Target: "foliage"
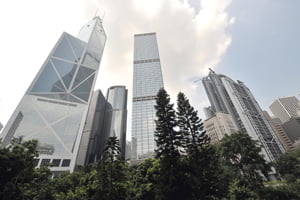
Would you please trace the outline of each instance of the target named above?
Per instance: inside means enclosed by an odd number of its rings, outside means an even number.
[[[175,130],[177,125],[176,120],[175,111],[173,108],[173,104],[170,103],[170,97],[164,89],[160,89],[157,95],[156,104],[155,106],[157,119],[156,122],[155,140],[157,145],[156,153],[156,157],[171,160],[175,160],[180,156],[179,149],[181,146],[182,137],[181,133]]]
[[[283,155],[275,162],[275,166],[276,168],[282,176],[288,180],[291,180],[291,182],[296,181],[290,179],[299,179],[300,177],[300,148],[296,149],[296,150],[288,152]]]
[[[238,177],[248,187],[252,190],[257,190],[263,186],[262,184],[263,180],[262,176],[263,174],[266,178],[271,167],[265,162],[264,158],[260,155],[261,149],[257,144],[257,142],[251,139],[249,135],[241,133],[235,133],[229,136],[227,135],[221,140],[219,148],[220,148],[220,153],[223,159],[223,163],[229,167],[235,169],[236,172],[238,172]]]
[[[37,145],[37,140],[23,141],[21,137],[19,138],[14,138],[11,145],[7,147],[0,148],[0,199],[31,199],[35,196],[43,189],[43,185],[47,182],[49,174],[49,170],[47,168],[35,169],[35,158],[38,154],[36,149]]]
[[[131,178],[130,180],[132,185],[131,198],[131,199],[142,200],[151,200],[155,199],[155,190],[154,186],[156,183],[157,176],[159,176],[159,163],[157,159],[148,158],[139,164],[131,166]]]
[[[198,116],[198,114],[190,104],[189,101],[184,94],[184,93],[180,92],[177,97],[177,122],[181,132],[184,135],[182,145],[188,153],[194,156],[193,154],[198,154],[200,148],[204,146],[206,146],[210,143],[210,139],[205,133],[205,131],[203,131],[203,124]]]
[[[156,122],[155,140],[157,145],[156,154],[156,158],[159,158],[159,171],[158,169],[159,176],[157,176],[155,187],[156,199],[173,199],[183,197],[180,199],[184,198],[182,190],[183,184],[183,175],[179,172],[182,172],[180,162],[180,149],[182,145],[181,141],[183,137],[180,131],[176,131],[177,124],[176,119],[175,111],[173,108],[173,104],[170,103],[170,97],[164,89],[160,89],[157,95],[156,104],[155,106],[157,119]]]
[[[220,173],[219,158],[214,148],[210,144],[210,139],[205,133],[203,129],[203,124],[198,116],[198,114],[190,104],[188,99],[184,94],[180,92],[177,97],[177,122],[181,132],[183,135],[183,140],[182,145],[185,150],[186,154],[184,160],[185,170],[186,188],[189,192],[189,199],[210,199],[219,195],[221,186],[220,185]]]

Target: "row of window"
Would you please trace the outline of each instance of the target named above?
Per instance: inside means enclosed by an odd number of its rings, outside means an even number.
[[[41,159],[41,162],[39,166],[41,167],[42,166],[59,167],[69,167],[70,165],[71,160],[69,159],[52,159],[52,162],[51,159]],[[35,165],[38,166],[40,159],[35,159]]]

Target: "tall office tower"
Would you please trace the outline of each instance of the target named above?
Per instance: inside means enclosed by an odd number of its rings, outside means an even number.
[[[132,147],[132,160],[137,160],[152,157],[156,144],[154,138],[156,110],[155,112],[154,106],[156,103],[155,99],[159,89],[164,88],[161,68],[158,47],[155,33],[146,33],[144,34],[136,34],[134,37],[134,61],[133,84],[133,93],[132,116],[132,145],[137,145]]]
[[[93,94],[90,103],[89,108],[84,127],[80,144],[76,161],[76,166],[81,166],[98,161],[101,157],[101,152],[103,152],[105,145],[106,139],[103,135],[103,131],[105,115],[105,110],[107,106],[111,106],[107,102],[105,98],[100,90],[93,91]]]
[[[211,143],[216,143],[222,139],[225,135],[225,134],[230,135],[233,133],[239,132],[237,127],[233,121],[231,115],[223,113],[216,113],[215,116],[211,117],[212,118],[206,119],[203,123],[204,127],[204,131],[205,129],[207,135],[211,138]]]
[[[1,122],[0,123],[0,132],[2,130],[3,126]]]
[[[281,121],[280,123],[276,120],[272,118],[271,117],[268,113],[267,111],[263,111],[263,113],[267,120],[270,124],[277,136],[281,143],[287,152],[288,151],[293,149],[293,145],[287,134],[283,128],[281,124]]]
[[[113,86],[108,89],[107,96],[107,103],[111,106],[107,106],[105,110],[105,117],[104,128],[103,132],[106,138],[111,137],[116,137],[118,138],[120,142],[121,154],[122,158],[125,158],[126,144],[126,135],[127,113],[127,94],[128,92],[125,86]]]
[[[80,142],[91,97],[105,44],[106,37],[100,17],[96,17],[80,29],[78,37],[74,37],[67,33],[63,33],[46,60],[8,122],[1,136],[3,139],[3,145],[8,145],[13,137],[23,136],[25,140],[38,139],[38,149],[40,154],[38,158],[38,166],[52,164],[51,171],[55,172],[70,171],[74,170]]]
[[[231,115],[233,119],[240,131],[246,133],[252,137],[252,139],[259,141],[262,145],[262,153],[264,154],[267,161],[272,161],[279,157],[284,151],[284,149],[280,143],[271,127],[264,116],[260,107],[253,96],[250,91],[243,82],[239,81],[235,82],[228,77],[224,75],[218,74],[211,70],[208,76],[202,79],[202,81],[211,104],[212,109],[215,113],[220,112],[226,113]]]
[[[282,123],[284,123],[288,121],[290,119],[294,117],[300,117],[297,113],[298,108],[299,110],[299,106],[298,104],[299,102],[297,98],[293,96],[289,96],[291,97],[287,97],[277,98],[269,107],[272,113],[281,120]]]

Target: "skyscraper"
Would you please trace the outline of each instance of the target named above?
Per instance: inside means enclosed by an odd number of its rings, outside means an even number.
[[[96,17],[80,29],[78,37],[74,37],[67,33],[63,33],[46,60],[11,117],[2,133],[3,145],[8,145],[10,141],[13,137],[23,136],[25,140],[38,139],[38,149],[40,154],[38,160],[38,166],[52,164],[51,170],[55,172],[74,170],[80,142],[90,101],[106,40],[106,35],[103,28],[101,19]]]
[[[89,106],[88,112],[83,130],[82,136],[81,140],[76,161],[76,165],[81,166],[98,161],[101,157],[101,153],[104,151],[105,143],[107,138],[103,135],[103,131],[105,115],[105,110],[107,106],[111,106],[107,102],[105,98],[100,90],[93,91],[93,94]]]
[[[132,116],[132,160],[137,160],[152,157],[156,146],[154,138],[156,113],[154,107],[156,103],[155,99],[159,89],[164,88],[159,53],[157,44],[156,33],[146,33],[144,34],[136,34],[134,37],[134,61],[133,84],[133,93]]]
[[[227,113],[231,115],[234,121],[241,132],[246,133],[252,137],[252,139],[256,140],[263,146],[262,151],[267,161],[272,161],[279,157],[284,152],[284,148],[283,148],[268,122],[264,116],[260,107],[253,96],[250,91],[243,82],[239,81],[236,82],[224,75],[218,74],[211,70],[208,76],[202,79],[203,84],[210,101],[211,105],[211,109],[216,113],[220,112]]]
[[[298,104],[299,102],[297,98],[293,96],[289,96],[291,97],[287,97],[277,98],[269,107],[273,114],[280,119],[282,123],[284,123],[294,117],[300,117],[297,113],[298,108],[299,110],[299,106]]]
[[[105,110],[105,114],[104,131],[103,129],[104,134],[108,136],[109,137],[116,137],[120,140],[121,155],[124,159],[125,157],[126,145],[126,135],[127,113],[127,94],[128,92],[125,86],[113,86],[108,89],[107,94],[107,103],[111,106],[107,106]]]

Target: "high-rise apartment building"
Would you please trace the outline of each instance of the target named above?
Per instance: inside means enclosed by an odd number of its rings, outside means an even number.
[[[133,93],[132,116],[132,146],[132,160],[138,160],[150,157],[152,157],[156,146],[154,138],[156,113],[154,107],[156,103],[156,96],[159,90],[164,87],[163,82],[159,53],[157,44],[156,33],[146,33],[144,34],[136,34],[134,37],[134,61],[133,84]]]
[[[3,145],[8,145],[13,137],[23,136],[23,140],[37,139],[39,153],[38,162],[38,166],[48,165],[52,164],[51,171],[55,172],[68,171],[73,171],[75,166],[90,101],[106,40],[106,35],[103,28],[101,19],[96,17],[80,29],[78,37],[75,37],[67,33],[63,33],[46,60],[11,117],[8,122],[1,135],[3,141]]]
[[[230,135],[233,133],[239,132],[237,127],[233,121],[231,115],[223,113],[214,113],[216,114],[212,117],[207,119],[203,122],[204,127],[204,131],[205,129],[207,135],[211,138],[211,142],[212,144],[216,143],[222,139],[225,135],[225,134]]]
[[[277,98],[269,107],[272,113],[281,120],[282,123],[284,123],[288,121],[290,119],[294,117],[300,117],[297,112],[299,108],[299,103],[298,99],[294,96],[289,96],[291,97],[287,97]]]
[[[270,125],[264,116],[260,107],[253,96],[250,91],[243,82],[239,81],[236,82],[226,76],[221,74],[216,74],[212,69],[208,76],[203,78],[202,81],[210,102],[211,104],[211,109],[216,113],[220,112],[230,114],[232,117],[234,122],[238,128],[241,132],[246,133],[251,136],[251,138],[258,141],[262,146],[262,153],[267,161],[272,161],[279,157],[284,151],[284,149],[280,143],[277,137],[272,129]]]

